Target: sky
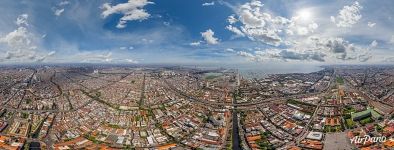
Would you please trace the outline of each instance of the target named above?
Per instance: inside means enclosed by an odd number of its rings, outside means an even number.
[[[302,1],[286,0],[136,0],[49,0],[45,1],[17,0],[1,0],[0,5],[0,64],[27,63],[95,63],[150,64],[193,64],[252,65],[266,67],[272,67],[278,64],[292,66],[305,65],[344,64],[394,64],[394,0],[381,0],[377,1],[369,0],[306,0]]]

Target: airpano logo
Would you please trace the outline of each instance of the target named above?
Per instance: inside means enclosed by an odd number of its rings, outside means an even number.
[[[386,141],[387,140],[385,136],[377,137],[372,137],[368,135],[364,135],[366,136],[361,137],[363,136],[356,136],[351,139],[350,138],[351,143],[358,144],[363,144],[363,145],[367,143],[367,142],[378,143],[382,143]]]

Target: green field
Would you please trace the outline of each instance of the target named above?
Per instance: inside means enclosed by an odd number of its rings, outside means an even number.
[[[369,118],[366,118],[360,121],[360,124],[364,126],[365,125],[369,123],[372,123],[373,121],[371,117],[367,117]]]
[[[324,126],[324,131],[325,133],[330,132],[341,132],[342,129],[341,126],[337,125],[339,126]]]
[[[345,84],[344,83],[344,79],[341,77],[337,77],[336,80],[337,83],[341,85]]]
[[[204,79],[209,80],[210,80],[214,79],[223,75],[222,73],[208,73],[204,74]]]
[[[351,114],[353,111],[353,113],[357,111],[352,107],[350,106],[345,106],[344,110],[344,114]]]
[[[354,128],[355,126],[355,122],[351,119],[346,119],[346,124],[347,128]]]

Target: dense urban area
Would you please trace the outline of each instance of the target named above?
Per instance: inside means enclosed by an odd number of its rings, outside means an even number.
[[[53,149],[57,150],[76,149],[124,149],[151,150],[180,149],[228,150],[287,149],[291,150],[312,149],[394,149],[393,135],[394,131],[394,66],[389,65],[335,66],[324,66],[320,71],[309,73],[272,74],[262,77],[245,77],[234,69],[205,69],[189,67],[160,67],[89,65],[42,65],[38,66],[0,66],[0,149]],[[380,141],[373,140],[357,142],[357,137],[386,137]]]

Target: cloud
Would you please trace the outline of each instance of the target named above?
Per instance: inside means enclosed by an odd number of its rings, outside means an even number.
[[[377,46],[378,44],[379,43],[375,40],[371,42],[370,47],[373,48]]]
[[[372,58],[373,57],[369,54],[362,54],[358,56],[358,60],[361,62],[365,62]]]
[[[327,55],[327,56],[342,60],[357,60],[361,62],[365,62],[371,58],[371,52],[370,54],[371,48],[375,47],[379,44],[375,41],[372,41],[370,45],[366,48],[363,48],[347,41],[342,38],[337,37],[335,38],[329,37],[331,38],[317,37],[311,37],[309,40],[312,42],[309,42],[309,47],[305,47],[303,48],[308,49],[317,52],[321,52]]]
[[[47,56],[52,56],[57,53],[56,52],[56,51],[52,51],[48,53]]]
[[[336,22],[336,20],[334,16],[330,16],[330,21],[334,23]]]
[[[211,6],[215,5],[215,2],[213,1],[209,3],[203,3],[202,6]]]
[[[325,61],[324,57],[327,55],[322,53],[310,51],[302,53],[301,53],[294,51],[287,50],[283,50],[281,51],[275,55],[271,55],[271,57],[276,58],[278,58],[284,60],[301,60],[299,61],[308,60],[312,60],[316,61],[323,62]]]
[[[28,21],[27,23],[28,15],[29,14],[21,14],[23,15],[19,15],[17,18],[16,22],[15,22],[18,26],[22,26],[23,25],[28,26]]]
[[[171,25],[170,22],[163,21],[165,22],[162,23],[166,26],[170,26]]]
[[[154,40],[150,39],[142,38],[142,41],[141,39],[142,43],[146,44],[150,44],[154,42]]]
[[[313,19],[304,20],[301,16],[294,16],[289,19],[284,17],[271,15],[269,12],[264,12],[263,5],[260,1],[253,0],[244,4],[234,8],[235,15],[228,16],[226,29],[234,33],[238,37],[247,37],[253,41],[258,41],[276,47],[275,50],[271,50],[248,52],[239,52],[238,55],[248,57],[249,60],[260,61],[268,59],[275,59],[287,61],[294,60],[316,61],[320,62],[327,61],[334,62],[338,60],[345,61],[357,61],[364,62],[369,60],[372,56],[370,52],[371,48],[376,47],[377,43],[376,41],[372,42],[370,46],[364,48],[348,41],[338,35],[332,34],[324,34],[324,32],[318,30],[319,26]],[[344,7],[339,13],[338,17],[331,17],[331,20],[341,26],[351,27],[350,26],[358,22],[361,17],[360,11],[362,8],[357,1],[353,5]]]
[[[98,54],[96,53],[86,52],[84,53],[79,53],[77,57],[83,58],[83,62],[91,63],[96,62],[108,62],[106,63],[112,62],[113,58],[112,56],[112,52]]]
[[[383,61],[386,62],[394,62],[394,57],[386,57],[386,59],[385,57]]]
[[[3,61],[7,60],[8,61],[40,61],[40,62],[44,60],[48,57],[53,55],[54,53],[55,52],[51,52],[47,54],[42,54],[44,53],[37,50],[37,46],[35,42],[35,38],[38,39],[33,34],[29,32],[27,27],[24,27],[28,25],[27,18],[28,20],[28,16],[27,14],[23,14],[17,17],[16,23],[18,26],[18,28],[2,37],[0,37],[0,44],[4,44],[7,48],[8,49],[4,52],[5,54],[3,58],[0,57],[0,60]]]
[[[358,57],[357,55],[358,61],[363,62],[365,62],[371,59],[372,58],[371,49],[377,47],[378,43],[375,39],[374,41],[373,41],[369,44],[368,48],[364,49],[365,50],[360,50]]]
[[[360,12],[363,8],[356,0],[352,5],[346,6],[345,6],[340,10],[338,15],[336,17],[332,16],[331,17],[331,21],[335,23],[337,27],[351,27],[359,21],[362,17],[361,13]]]
[[[251,53],[244,51],[239,51],[238,50],[237,55],[244,57],[245,57],[249,60],[252,61],[256,61],[256,56]]]
[[[284,17],[278,16],[274,16],[269,13],[262,11],[264,5],[259,1],[253,0],[240,6],[235,9],[236,14],[231,15],[227,18],[227,22],[230,24],[226,26],[226,29],[234,33],[235,33],[236,37],[248,37],[251,41],[256,41],[273,46],[278,46],[282,43],[288,43],[287,39],[285,39],[289,37],[284,37],[286,34],[291,36],[296,35],[304,36],[314,32],[318,28],[318,24],[312,21],[306,21],[299,17],[293,17],[289,19]],[[239,22],[239,24],[235,23]]]
[[[226,29],[233,32],[234,34],[235,32],[236,37],[244,37],[245,35],[241,30],[236,27],[232,26],[233,25],[229,25],[225,27],[227,28]]]
[[[24,27],[19,27],[19,28],[7,34],[5,37],[1,38],[0,37],[0,42],[6,43],[9,47],[17,49],[27,48],[26,45],[30,45],[31,41],[28,37],[28,32],[26,28]]]
[[[147,1],[149,0],[129,0],[128,2],[115,5],[112,6],[110,3],[104,3],[101,8],[103,9],[102,16],[104,18],[108,17],[109,15],[116,14],[121,14],[123,15],[120,19],[116,27],[119,28],[124,28],[128,25],[125,24],[129,21],[139,20],[140,21],[147,19],[151,16],[150,15],[145,9],[143,9],[145,5],[151,4],[155,4],[152,2]]]
[[[237,52],[238,56],[246,57],[248,60],[253,61],[261,62],[267,60],[273,59],[287,61],[293,60],[298,61],[313,61],[324,62],[326,54],[323,53],[310,51],[300,52],[294,50],[290,50],[284,49],[283,50],[277,49],[267,49],[264,51],[255,51],[254,54],[248,52],[242,51]]]
[[[192,46],[199,46],[201,43],[201,41],[196,41],[198,42],[193,42],[188,45]]]
[[[376,24],[377,23],[369,22],[366,24],[371,28],[375,26]]]
[[[286,32],[286,33],[290,35],[294,35],[294,33],[298,35],[304,36],[314,32],[318,27],[318,24],[314,22],[308,23],[309,24],[304,24],[298,23],[298,18],[292,18],[290,25],[287,27]]]
[[[59,16],[64,12],[64,8],[60,9],[56,9],[54,13],[55,16]]]
[[[390,40],[389,43],[394,44],[394,35],[392,35]]]
[[[238,55],[246,57],[252,57],[250,58],[254,57],[254,55],[248,52],[242,51],[237,52]]]
[[[355,46],[351,43],[347,41],[342,38],[331,38],[315,37],[311,37],[312,43],[310,48],[315,51],[323,51],[328,55],[332,55],[336,57],[338,59],[347,60],[351,59],[355,59],[355,57],[349,56],[348,53],[353,52],[354,52],[357,50]]]
[[[258,34],[246,34],[245,30],[261,31],[273,29],[280,40],[278,49],[287,50],[279,54],[280,50],[276,51],[277,59],[285,59],[289,61],[297,59],[289,59],[291,53],[304,54],[310,54],[313,52],[320,52],[325,54],[325,61],[338,62],[338,60],[331,60],[331,58],[335,58],[343,53],[335,53],[331,51],[326,47],[319,49],[314,49],[314,43],[308,44],[303,42],[313,35],[322,39],[342,37],[355,47],[354,52],[350,49],[346,52],[347,62],[355,61],[363,56],[364,52],[358,50],[365,50],[375,38],[378,43],[379,49],[372,51],[373,57],[383,59],[383,57],[375,57],[375,55],[382,55],[391,56],[390,45],[386,45],[390,40],[392,33],[387,29],[391,24],[381,20],[376,20],[367,17],[374,17],[387,18],[387,16],[380,16],[378,12],[368,10],[373,8],[367,7],[368,3],[358,1],[365,7],[361,12],[363,17],[358,24],[353,25],[353,28],[348,32],[341,28],[336,27],[336,24],[329,22],[330,15],[336,16],[338,12],[344,5],[351,5],[355,1],[339,2],[328,2],[321,5],[317,3],[310,3],[310,5],[302,5],[303,8],[298,8],[298,3],[291,3],[280,8],[272,7],[280,5],[284,3],[280,1],[273,3],[269,2],[265,5],[261,4],[258,13],[252,13],[253,17],[261,18],[268,16],[263,26],[252,22],[246,26],[240,18],[247,16],[245,12],[240,12],[241,6],[247,2],[232,2],[234,9],[226,9],[228,15],[224,17],[222,21],[229,21],[223,26],[228,33],[236,35],[227,39],[219,34],[219,29],[212,28],[215,32],[215,36],[220,44],[213,47],[206,45],[203,39],[197,39],[190,41],[184,40],[189,38],[185,31],[178,33],[172,33],[166,36],[161,40],[165,34],[157,33],[159,38],[153,38],[145,33],[151,33],[151,31],[142,30],[130,32],[110,32],[114,29],[103,28],[103,18],[96,18],[91,16],[100,16],[103,10],[96,11],[104,2],[95,2],[87,7],[78,7],[83,5],[87,6],[85,2],[71,3],[74,5],[64,8],[65,10],[61,15],[64,19],[57,18],[50,9],[49,16],[52,15],[52,21],[42,21],[42,11],[38,12],[36,8],[44,8],[39,5],[30,7],[35,11],[26,10],[29,14],[29,26],[22,25],[28,30],[30,36],[31,43],[29,47],[37,55],[43,56],[47,53],[40,44],[51,50],[53,49],[57,50],[56,58],[67,57],[62,55],[77,54],[66,48],[58,43],[63,41],[68,44],[75,45],[75,50],[86,51],[113,51],[113,57],[112,62],[119,57],[123,60],[132,56],[136,58],[148,58],[147,62],[152,61],[162,61],[162,57],[153,58],[149,55],[156,55],[157,51],[165,53],[179,54],[178,58],[186,58],[200,56],[201,51],[192,49],[209,49],[213,50],[212,55],[204,54],[204,57],[218,59],[214,53],[222,53],[226,56],[230,56],[235,55],[238,50],[243,50],[257,56],[257,52],[252,47],[261,47],[260,51],[265,51],[266,48],[275,48],[261,39]],[[302,24],[291,18],[300,9],[313,9],[317,11],[310,11],[314,16],[308,20],[303,21],[312,21],[308,23]],[[4,37],[9,33],[17,29],[15,19],[6,21],[3,16],[3,31],[0,37]],[[69,37],[67,32],[59,32],[57,26],[53,26],[53,21],[68,27],[75,33],[82,32]],[[7,43],[3,42],[0,51],[1,53],[0,58],[11,55],[5,51],[13,51],[9,48]],[[165,14],[162,14],[164,18],[155,21],[154,28],[162,28],[171,30],[160,23],[164,21],[172,21],[165,19]],[[109,15],[106,19],[107,21],[115,19],[115,27],[123,13]],[[135,44],[136,50],[130,51],[126,49],[123,53],[119,48],[121,45],[127,47]],[[47,38],[37,42],[33,35],[30,34],[35,34],[39,35],[48,34]],[[289,22],[282,24],[273,21],[279,15],[286,15],[281,17]],[[366,30],[368,21],[376,23],[373,30]],[[200,47],[194,47],[188,46],[191,42],[195,42],[201,40]],[[112,6],[122,3],[127,3],[128,0],[121,1],[104,1],[110,2]],[[147,5],[142,8],[153,15],[148,6],[154,5]],[[233,48],[234,54],[224,50],[229,47]],[[174,23],[170,27],[175,29],[178,24]],[[94,45],[94,43],[103,43],[108,42],[103,45]],[[180,36],[176,38],[165,39],[173,36]],[[131,21],[127,21],[126,25],[130,26]],[[219,1],[215,1],[215,5],[221,4]],[[240,39],[233,39],[232,37],[243,37]],[[180,46],[179,50],[172,50],[178,48],[172,48]],[[189,30],[189,27],[182,26],[187,30]],[[51,8],[53,4],[46,4]],[[207,28],[198,31],[204,32]],[[273,58],[266,55],[264,58]],[[78,61],[83,59],[70,59]],[[141,41],[142,38],[150,39]],[[252,38],[254,42],[247,40]],[[297,58],[309,58],[305,56]],[[380,12],[383,15],[387,15],[386,13]],[[196,7],[201,7],[201,3]],[[55,8],[60,8],[57,4]],[[336,8],[333,12],[331,8]],[[150,42],[151,38],[155,42]],[[79,37],[76,41],[75,36]],[[250,3],[256,3],[249,0]],[[317,22],[313,24],[312,20]],[[118,55],[119,52],[124,55]],[[249,8],[241,8],[246,10]],[[365,47],[364,49],[359,46]]]
[[[120,45],[119,50],[133,50],[135,48],[132,46],[127,46],[129,47],[125,46],[121,46]]]
[[[236,11],[236,16],[232,15],[226,20],[231,24],[225,28],[235,33],[235,34],[239,36],[247,36],[250,40],[254,41],[258,41],[267,44],[271,45],[278,46],[282,40],[278,35],[281,31],[279,27],[289,23],[288,19],[281,17],[272,17],[270,14],[261,12],[261,7],[264,5],[259,1],[252,1],[244,4],[238,7]],[[235,23],[240,21],[241,25],[239,27],[231,25]]]
[[[61,16],[62,14],[65,10],[64,8],[65,6],[70,4],[70,2],[68,1],[63,1],[58,4],[56,5],[58,6],[53,7],[52,10],[54,11],[54,15],[57,16]]]
[[[136,60],[130,59],[125,59],[126,62],[131,63],[140,63]]]
[[[34,61],[41,61],[47,58],[38,53],[37,48],[32,42],[32,37],[33,35],[24,27],[18,27],[17,29],[0,38],[0,44],[3,43],[8,47],[8,50],[4,53],[6,53],[5,57],[0,59],[4,60],[8,60],[12,61],[16,60],[20,60],[25,61],[23,60]]]
[[[63,1],[58,4],[60,6],[64,6],[70,4],[70,2],[68,1]]]
[[[235,18],[234,15],[230,15],[227,19],[227,21],[231,24],[233,24],[237,22],[239,20]]]
[[[218,38],[214,37],[214,32],[210,29],[206,30],[205,32],[201,32],[201,34],[203,38],[208,44],[213,44],[211,45],[218,44],[218,40],[219,40]]]
[[[112,53],[115,51],[103,51],[97,50],[99,51],[78,51],[72,56],[69,57],[71,58],[65,58],[75,60],[75,62],[92,63],[131,63],[135,64],[140,62],[136,60],[129,57],[131,56],[125,55],[124,50],[123,53],[118,51],[117,53]]]
[[[231,48],[228,48],[224,50],[227,52],[235,52],[235,50]]]
[[[54,54],[55,56],[56,51],[52,51],[48,53],[48,54],[41,56],[36,59],[36,62],[41,62],[48,58],[49,57],[53,56]]]

